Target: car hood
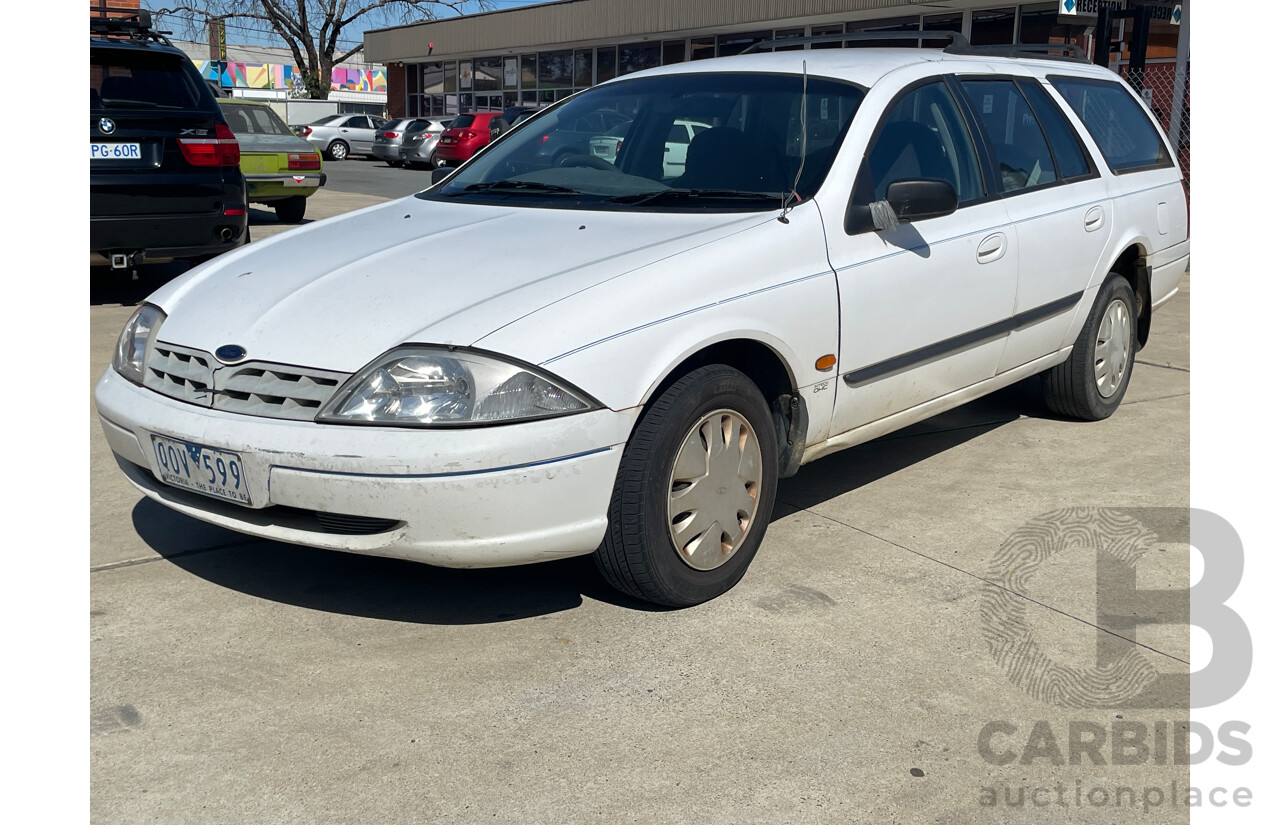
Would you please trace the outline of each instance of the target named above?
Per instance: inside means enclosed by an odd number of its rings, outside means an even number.
[[[315,147],[305,140],[295,135],[282,135],[238,134],[236,137],[241,153],[266,153],[299,152],[315,153]]]
[[[222,255],[161,288],[148,299],[169,315],[158,335],[162,341],[211,351],[230,343],[246,348],[249,359],[351,372],[388,349],[409,342],[467,346],[518,319],[562,299],[656,261],[772,218],[758,213],[716,214],[603,212],[465,204],[408,197],[294,229]]]

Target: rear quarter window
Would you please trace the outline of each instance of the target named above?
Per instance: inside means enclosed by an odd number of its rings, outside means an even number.
[[[1116,173],[1173,166],[1172,160],[1153,123],[1140,102],[1119,82],[1058,76],[1049,78],[1052,85],[1063,97],[1079,117],[1098,146],[1112,171]]]

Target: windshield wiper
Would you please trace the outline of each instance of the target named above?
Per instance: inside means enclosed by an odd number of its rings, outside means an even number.
[[[561,186],[533,181],[502,180],[493,182],[478,183],[464,187],[463,192],[505,192],[539,194],[576,195],[581,194],[578,190]]]
[[[609,202],[633,205],[638,205],[662,202],[674,202],[721,201],[730,200],[779,202],[780,194],[741,190],[721,189],[667,189],[609,198]]]

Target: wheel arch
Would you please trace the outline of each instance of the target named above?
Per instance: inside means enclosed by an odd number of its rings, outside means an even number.
[[[1109,271],[1115,272],[1125,278],[1129,283],[1137,300],[1137,310],[1136,327],[1138,348],[1145,346],[1149,336],[1152,312],[1151,277],[1151,268],[1147,261],[1148,245],[1141,239],[1134,239],[1127,244],[1114,259]]]
[[[799,469],[808,430],[808,409],[798,390],[795,372],[787,359],[774,347],[757,338],[735,337],[706,344],[687,354],[650,386],[644,397],[642,408],[646,412],[667,389],[681,378],[699,367],[715,364],[729,366],[743,373],[761,392],[773,415],[779,450],[779,477],[790,477]]]

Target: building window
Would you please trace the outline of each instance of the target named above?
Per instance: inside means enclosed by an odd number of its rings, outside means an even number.
[[[920,17],[911,16],[879,19],[849,23],[847,27],[847,33],[899,32],[920,31]],[[900,47],[911,41],[895,40],[879,40],[870,39],[847,42],[846,47]]]
[[[577,50],[574,55],[574,68],[573,85],[579,89],[590,87],[593,83],[592,50]]]
[[[830,24],[826,25],[814,25],[811,30],[813,36],[835,35],[844,33],[844,24]],[[817,49],[833,49],[842,47],[842,42],[813,43],[810,48]]]
[[[474,88],[477,92],[486,91],[496,91],[501,89],[502,83],[502,57],[490,57],[488,58],[475,58],[474,63]]]
[[[538,57],[538,88],[567,88],[572,86],[573,74],[573,52],[569,50],[551,52],[541,52]]]
[[[715,57],[715,37],[691,38],[690,45],[690,55],[692,60],[697,60]]]
[[[774,39],[779,40],[791,38],[797,38],[805,36],[805,30],[802,26],[798,28],[779,29],[774,31]],[[774,51],[778,51],[799,50],[803,49],[803,45],[794,45],[790,46],[779,46],[774,48]]]
[[[649,68],[659,66],[661,59],[660,48],[658,44],[644,43],[636,43],[619,46],[618,69],[619,76]]]
[[[941,31],[963,33],[963,13],[958,13],[927,15],[923,18],[922,30],[927,31]],[[945,48],[950,42],[946,39],[939,39],[933,40],[925,39],[922,44],[927,48]]]
[[[1016,42],[1044,44],[1051,43],[1074,43],[1084,48],[1085,44],[1084,35],[1087,27],[1083,25],[1059,24],[1059,9],[1055,3],[1045,6],[1024,7],[1020,10],[1019,21],[1019,34]]]
[[[617,48],[612,46],[596,49],[596,82],[598,83],[610,80],[617,76]]]
[[[760,31],[720,35],[717,39],[717,55],[726,56],[739,54],[754,44],[771,39],[771,31]]]
[[[972,14],[972,25],[969,41],[975,45],[1005,45],[1014,43],[1016,7],[976,10]]]
[[[662,64],[667,65],[684,62],[685,60],[686,45],[684,40],[675,40],[673,41],[664,41],[662,45]]]
[[[523,89],[535,89],[537,85],[537,54],[529,54],[520,56],[520,87]]]

